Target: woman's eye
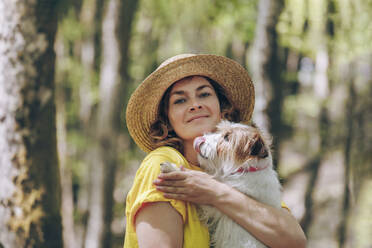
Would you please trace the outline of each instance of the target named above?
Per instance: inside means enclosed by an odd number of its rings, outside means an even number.
[[[180,104],[185,102],[186,100],[183,98],[181,98],[176,100],[175,99],[174,104]]]
[[[203,92],[205,93],[201,93],[200,96],[201,97],[207,97],[211,95],[211,93],[207,92]]]

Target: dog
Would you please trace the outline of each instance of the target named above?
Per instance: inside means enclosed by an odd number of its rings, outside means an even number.
[[[231,186],[243,193],[259,201],[277,208],[281,208],[281,186],[277,174],[273,169],[272,155],[270,150],[271,140],[266,136],[254,125],[248,125],[230,122],[225,120],[218,124],[215,132],[211,133],[207,133],[194,139],[194,148],[198,155],[198,160],[202,169],[209,174],[215,179]],[[199,205],[199,216],[201,220],[207,224],[211,233],[211,242],[215,248],[230,248],[234,247],[255,248],[267,247],[238,224],[215,208],[208,205]],[[168,162],[161,163],[161,171],[165,173],[177,170],[179,170],[177,166]]]

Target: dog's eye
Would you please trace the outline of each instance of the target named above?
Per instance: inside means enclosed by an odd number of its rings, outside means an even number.
[[[225,134],[224,136],[224,140],[228,142],[229,140],[229,134]]]

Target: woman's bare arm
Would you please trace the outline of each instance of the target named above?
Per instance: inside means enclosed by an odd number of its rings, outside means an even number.
[[[266,245],[272,248],[278,248],[287,247],[299,248],[306,247],[306,238],[300,226],[295,218],[286,209],[278,209],[259,202],[251,198],[231,187],[215,180],[209,175],[202,172],[187,170],[188,171],[175,172],[159,175],[160,180],[156,180],[154,183],[160,191],[165,192],[164,197],[188,201],[200,204],[207,204],[212,205],[235,221]]]
[[[135,224],[139,247],[142,248],[182,248],[183,242],[183,225],[182,216],[167,202],[155,202],[157,203],[152,203],[139,211],[136,217]]]
[[[268,246],[274,248],[286,248],[284,247],[302,248],[306,247],[306,238],[302,230],[297,221],[288,210],[280,208],[280,209],[275,208],[257,201],[226,185],[222,184],[219,188],[220,196],[216,198],[212,205],[231,218]]]

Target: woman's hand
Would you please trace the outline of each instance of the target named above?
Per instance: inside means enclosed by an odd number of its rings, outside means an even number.
[[[164,192],[164,197],[174,199],[180,200],[187,201],[199,204],[209,204],[213,205],[216,200],[219,196],[218,189],[223,186],[223,184],[215,180],[211,176],[206,173],[198,171],[186,169],[183,167],[181,167],[181,171],[177,171],[168,173],[161,173],[158,178],[154,183],[159,191]]]

